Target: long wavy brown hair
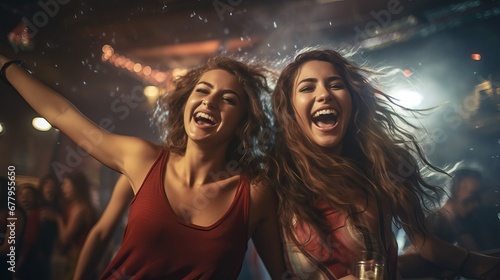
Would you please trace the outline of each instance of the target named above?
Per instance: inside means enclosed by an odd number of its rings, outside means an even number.
[[[231,141],[229,145],[226,157],[227,161],[236,160],[244,172],[254,178],[261,175],[263,161],[267,152],[263,149],[265,145],[259,144],[259,134],[269,127],[269,111],[266,115],[263,105],[263,100],[270,98],[271,91],[266,78],[273,73],[262,66],[255,64],[247,64],[228,57],[216,57],[209,60],[205,65],[191,70],[175,81],[175,89],[170,93],[165,94],[158,102],[157,107],[153,116],[160,130],[165,147],[172,152],[183,154],[186,148],[187,140],[187,135],[185,131],[183,115],[186,102],[202,75],[208,71],[218,69],[224,70],[236,76],[243,90],[245,98],[245,114],[239,130]]]
[[[432,166],[425,157],[414,136],[402,127],[401,123],[416,128],[393,109],[396,105],[391,98],[370,83],[369,78],[378,72],[362,68],[349,61],[333,50],[309,50],[298,55],[293,62],[287,65],[281,73],[272,97],[272,104],[276,122],[276,143],[274,156],[268,177],[275,179],[275,185],[280,201],[279,212],[285,235],[296,242],[293,232],[293,223],[294,219],[306,222],[319,236],[325,246],[327,242],[327,237],[332,230],[329,226],[324,216],[315,206],[318,198],[323,199],[333,208],[347,213],[349,218],[353,215],[362,214],[363,210],[352,210],[352,203],[362,197],[365,201],[374,200],[385,206],[383,211],[388,211],[398,224],[406,227],[411,240],[416,232],[426,235],[428,230],[425,224],[425,216],[424,211],[431,200],[437,203],[442,190],[425,182],[418,165],[424,165],[441,172],[439,168]],[[338,71],[344,81],[352,99],[352,115],[342,143],[341,155],[330,154],[310,140],[301,130],[296,118],[292,102],[293,84],[298,71],[303,64],[312,60],[330,62]]]
[[[66,174],[64,177],[70,181],[72,185],[73,191],[75,196],[75,200],[85,204],[92,205],[91,192],[91,185],[87,176],[83,172],[79,171],[74,171]]]

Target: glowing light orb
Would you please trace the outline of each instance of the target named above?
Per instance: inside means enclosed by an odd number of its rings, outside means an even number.
[[[32,119],[32,124],[34,128],[40,131],[47,131],[51,129],[51,124],[47,122],[44,118],[40,117],[36,117]]]
[[[403,89],[395,92],[390,95],[395,98],[395,102],[399,105],[408,108],[415,108],[419,105],[420,105],[423,99],[423,96],[419,93],[415,91],[407,89]]]
[[[413,73],[410,69],[405,69],[404,71],[403,69],[403,73],[406,77],[410,77]]]

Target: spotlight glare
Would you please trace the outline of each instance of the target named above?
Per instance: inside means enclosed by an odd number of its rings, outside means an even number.
[[[32,119],[32,124],[34,128],[40,131],[46,131],[50,130],[52,126],[43,118],[41,117],[36,117]]]
[[[397,100],[394,102],[401,106],[408,108],[415,108],[419,105],[420,105],[423,99],[423,96],[419,93],[415,91],[407,89],[397,91],[390,95]]]

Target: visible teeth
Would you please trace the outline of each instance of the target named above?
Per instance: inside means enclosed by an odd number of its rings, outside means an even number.
[[[319,115],[324,115],[331,114],[336,115],[336,111],[332,109],[324,109],[319,111],[318,111],[312,116],[315,118],[321,116]]]
[[[196,115],[197,118],[202,118],[210,120],[212,123],[216,123],[216,120],[211,116],[207,114],[202,112],[198,112]]]

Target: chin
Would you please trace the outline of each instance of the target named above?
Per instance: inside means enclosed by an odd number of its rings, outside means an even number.
[[[323,138],[318,138],[314,139],[314,141],[317,145],[327,149],[332,149],[336,148],[339,144],[339,140],[338,142],[335,136],[335,139],[329,138],[325,138],[321,137]]]
[[[315,141],[316,144],[327,153],[329,153],[340,154],[340,150],[341,148],[340,144],[336,141],[332,141],[326,140],[320,141],[322,140],[317,139],[317,141]]]

